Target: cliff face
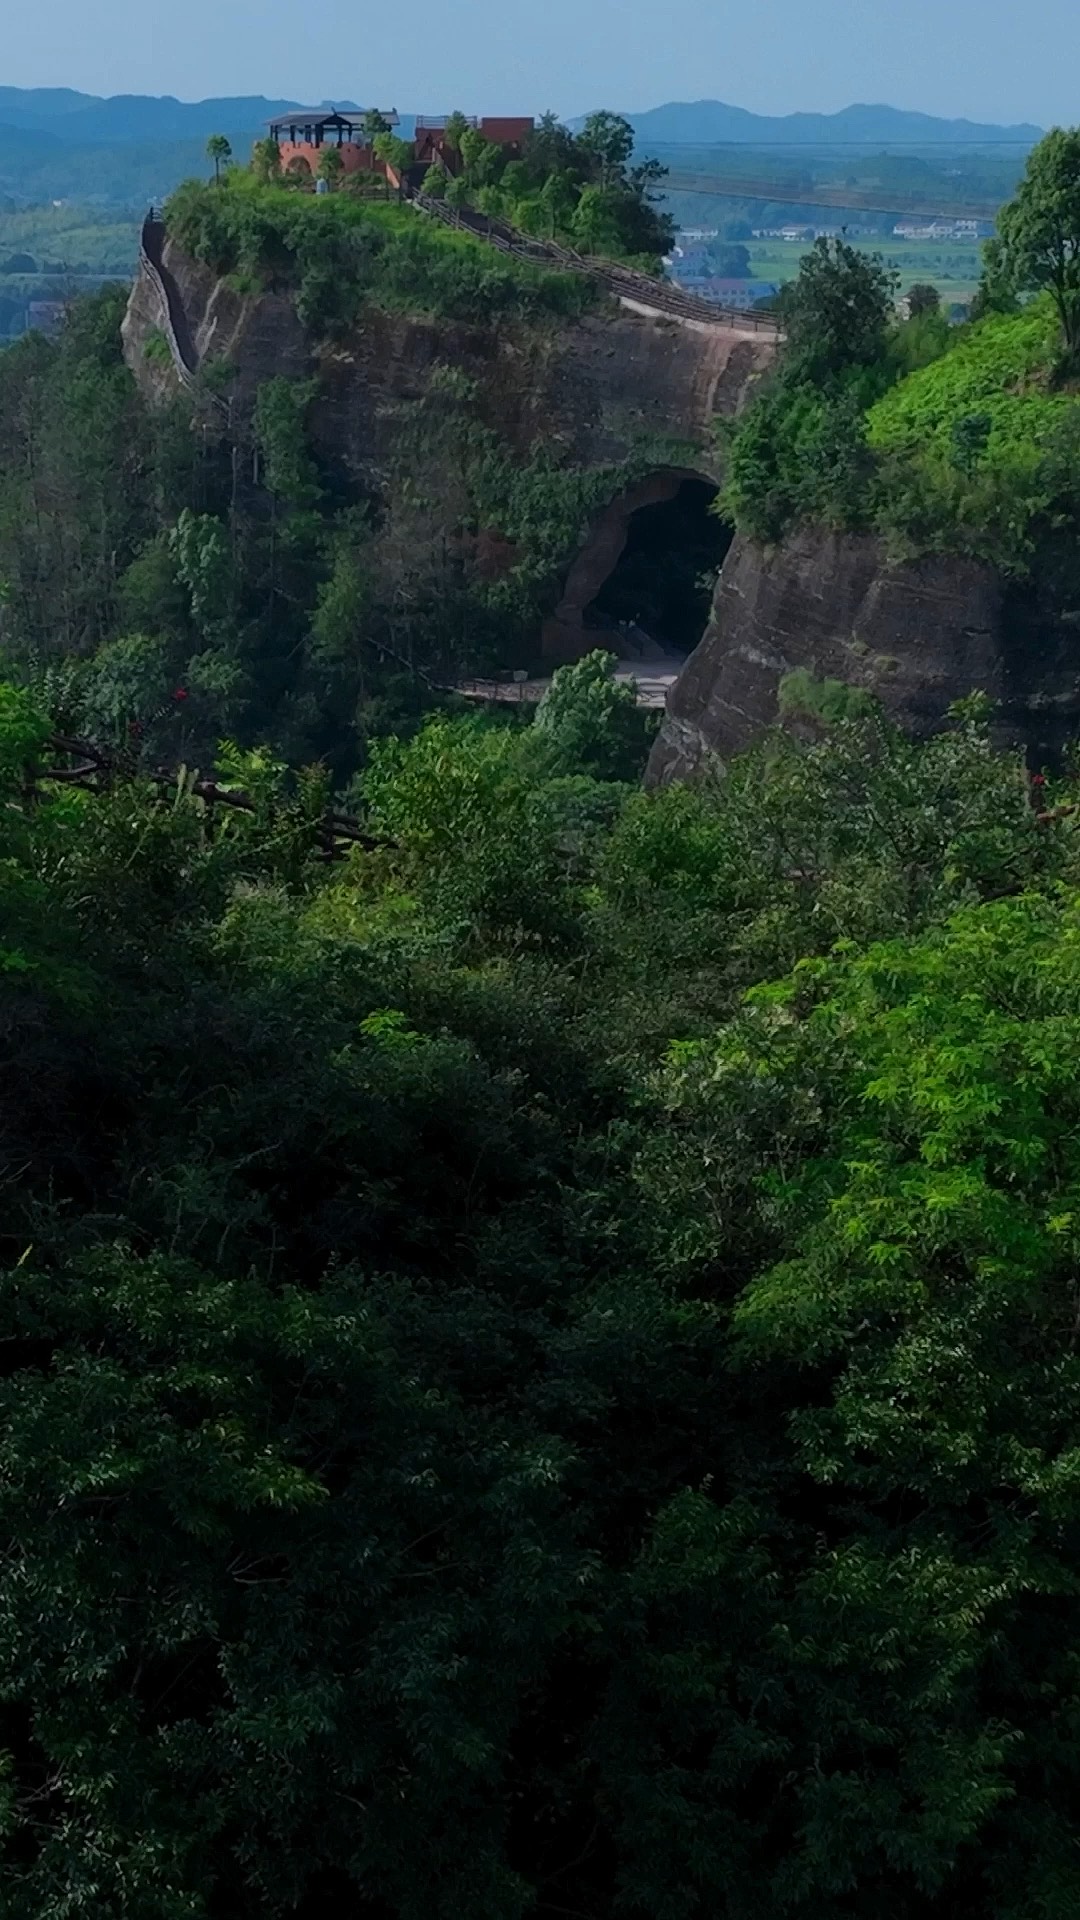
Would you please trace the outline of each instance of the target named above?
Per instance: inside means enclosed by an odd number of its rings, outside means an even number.
[[[317,437],[359,480],[377,484],[391,457],[402,408],[425,396],[436,369],[455,368],[475,382],[477,416],[524,457],[540,445],[568,464],[585,468],[621,462],[645,437],[683,443],[699,452],[703,471],[710,472],[715,459],[713,425],[717,416],[732,415],[775,351],[770,339],[719,327],[705,330],[635,314],[610,303],[592,316],[542,328],[517,325],[467,326],[418,315],[384,313],[372,306],[352,333],[332,345],[317,346],[307,337],[287,293],[241,296],[167,242],[163,261],[182,300],[198,360],[204,368],[224,360],[231,366],[234,419],[241,422],[260,383],[276,375],[318,375],[319,391],[313,418]],[[135,281],[124,329],[125,353],[135,377],[152,400],[175,388],[173,370],[145,348],[161,321],[158,292],[144,270]]]
[[[1052,756],[1080,725],[1080,634],[1068,616],[983,563],[938,554],[893,564],[877,538],[802,530],[771,551],[736,537],[718,580],[710,625],[673,689],[647,772],[651,785],[693,776],[706,760],[724,760],[777,721],[780,682],[797,668],[870,691],[900,725],[919,735],[934,730],[952,702],[980,689],[998,705],[1001,737],[1026,744],[1037,758]]]

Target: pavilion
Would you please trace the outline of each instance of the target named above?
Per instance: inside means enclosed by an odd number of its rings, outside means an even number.
[[[396,110],[339,110],[323,106],[319,108],[293,108],[269,122],[269,136],[279,145],[283,169],[298,160],[304,161],[313,174],[317,172],[322,155],[328,147],[336,148],[341,154],[343,169],[346,173],[383,171],[372,150],[371,140],[364,123],[376,112],[391,130],[399,125],[400,117]]]

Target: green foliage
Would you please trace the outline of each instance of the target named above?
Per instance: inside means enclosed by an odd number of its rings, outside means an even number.
[[[71,1915],[301,1920],[329,1910],[506,1917],[555,1911],[790,1918],[858,1913],[1066,1920],[1076,1906],[1075,1588],[1080,1371],[1074,1353],[1080,843],[1072,816],[1036,826],[1018,761],[992,751],[976,699],[932,742],[911,744],[873,715],[839,719],[812,748],[769,740],[717,785],[647,794],[597,777],[623,706],[602,659],[565,674],[532,727],[442,717],[373,756],[361,797],[382,844],[329,868],[312,857],[326,785],[268,748],[223,747],[216,778],[254,797],[248,814],[122,779],[95,796],[25,778],[47,755],[48,722],[25,692],[0,688],[0,872],[4,896],[0,1135],[4,1181],[0,1631],[7,1905],[27,1920]]]
[[[144,356],[147,361],[155,365],[168,368],[172,363],[172,354],[166,337],[160,329],[154,328],[149,332],[144,349]]]
[[[643,718],[636,705],[636,690],[631,684],[614,679],[615,655],[597,650],[576,662],[557,669],[536,713],[535,729],[569,771],[579,769],[606,779],[633,779],[643,759]]]
[[[889,382],[891,279],[878,257],[867,256],[843,242],[821,238],[803,261],[798,279],[784,289],[782,311],[787,340],[780,366],[753,402],[732,435],[722,510],[742,529],[764,540],[777,540],[794,521],[820,519],[844,525],[867,524],[873,512],[873,463],[866,446],[865,405]]]
[[[1045,291],[1053,302],[1067,356],[1080,350],[1080,129],[1066,130],[1056,127],[1029,154],[1024,177],[1013,200],[1003,208],[998,221],[999,248],[995,262],[1006,284],[1023,291]]]
[[[773,542],[800,520],[859,530],[876,527],[899,551],[943,550],[976,555],[1022,576],[1038,566],[1040,553],[1065,539],[1078,499],[1080,419],[1075,396],[1065,389],[1057,348],[1059,325],[1053,302],[1044,296],[1018,312],[1013,301],[992,292],[1004,286],[1001,249],[990,250],[982,319],[958,329],[924,301],[905,323],[888,323],[886,277],[851,249],[821,242],[786,295],[788,340],[780,365],[732,432],[723,509],[744,531]]]
[[[941,301],[940,294],[936,285],[920,282],[912,285],[908,290],[906,297],[909,317],[915,319],[928,314],[936,314],[940,311]]]
[[[1015,316],[992,314],[963,332],[946,355],[900,382],[868,412],[867,440],[886,462],[880,489],[880,522],[918,545],[960,548],[1023,571],[1030,567],[1040,537],[1069,513],[1077,491],[1080,412],[1074,396],[1054,390],[1050,377],[1055,355],[1056,318],[1049,301],[1037,301]]]
[[[256,141],[253,145],[251,166],[254,177],[263,183],[269,185],[279,181],[281,173],[281,153],[279,144],[275,139],[267,138]]]
[[[872,708],[872,698],[863,690],[836,679],[817,679],[806,669],[796,669],[782,677],[778,691],[778,709],[783,718],[803,718],[820,720],[828,724],[857,719],[867,714]]]
[[[122,360],[119,329],[126,299],[122,290],[111,290],[76,305],[57,343],[30,334],[0,355],[0,576],[7,581],[4,645],[87,653],[112,634],[110,618],[120,575],[135,544],[149,533],[153,506],[141,481],[148,434],[133,380]]]
[[[254,418],[255,437],[263,458],[265,483],[274,495],[291,507],[313,506],[319,497],[315,464],[308,449],[305,429],[306,415],[314,397],[316,382],[298,381],[276,376],[260,386],[256,399]]]
[[[201,182],[188,182],[171,197],[164,214],[171,233],[183,250],[221,274],[240,271],[266,283],[295,288],[301,317],[314,334],[333,332],[355,321],[365,300],[453,319],[490,321],[499,315],[530,320],[580,313],[595,299],[591,286],[582,276],[540,270],[496,253],[477,239],[424,222],[407,208],[369,203],[349,194],[309,198],[263,182],[241,170],[232,170],[212,193]]]
[[[835,378],[853,369],[876,367],[884,358],[896,278],[887,270],[879,256],[868,256],[840,239],[820,237],[802,261],[798,277],[784,289],[780,309],[786,334],[789,361],[797,363],[799,374],[807,380]]]
[[[508,220],[526,232],[572,245],[582,251],[637,260],[654,270],[675,237],[670,217],[656,209],[650,197],[667,171],[653,160],[632,168],[633,128],[623,117],[604,111],[592,114],[577,136],[548,113],[525,140],[521,157],[512,159],[457,113],[446,123],[450,146],[460,157],[460,172],[448,182],[440,173],[434,185],[454,206],[474,206],[485,213]]]
[[[215,173],[215,183],[220,184],[222,168],[229,165],[232,155],[231,143],[224,134],[213,134],[208,139],[206,145],[207,157],[213,162]]]
[[[1054,316],[1049,306],[1041,301],[1016,317],[993,317],[962,333],[946,355],[899,384],[874,405],[869,415],[868,432],[873,443],[884,448],[909,450],[928,443],[941,447],[949,440],[955,420],[978,410],[994,420],[995,451],[1005,458],[1007,449],[1033,448],[1071,403],[1067,397],[1048,394],[1043,377],[1053,350]]]

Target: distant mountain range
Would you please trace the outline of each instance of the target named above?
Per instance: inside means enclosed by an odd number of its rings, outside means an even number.
[[[640,145],[775,144],[819,147],[845,144],[919,145],[1016,143],[1030,145],[1041,139],[1043,129],[1028,124],[1001,126],[945,119],[882,105],[854,105],[834,114],[798,113],[785,116],[761,116],[716,100],[688,103],[672,103],[631,115]]]
[[[238,159],[248,157],[252,142],[265,132],[269,119],[293,106],[314,103],[257,96],[221,97],[187,103],[169,96],[119,95],[107,99],[67,89],[24,89],[0,86],[0,191],[20,202],[60,198],[133,207],[166,195],[182,178],[205,170],[205,141],[211,133],[225,133]]]
[[[690,103],[671,103],[629,116],[642,142],[664,144],[736,144],[769,142],[815,146],[853,142],[929,144],[1038,140],[1043,129],[1028,124],[1004,126],[945,119],[882,105],[854,105],[835,114],[797,113],[785,116],[759,115],[719,101],[707,100]],[[106,99],[67,89],[28,89],[0,87],[0,127],[85,145],[114,145],[158,140],[171,142],[205,138],[215,131],[243,130],[255,136],[271,117],[303,102],[259,96],[222,97],[187,103],[170,96],[118,95]]]
[[[21,202],[61,198],[129,206],[164,196],[182,178],[205,169],[205,141],[212,132],[227,135],[239,160],[272,117],[302,103],[259,96],[222,97],[187,103],[169,96],[119,95],[107,99],[71,90],[0,87],[0,191]],[[1000,127],[934,117],[883,106],[854,106],[834,115],[802,113],[779,117],[757,115],[718,101],[672,103],[632,116],[641,149],[737,145],[825,147],[851,145],[870,146],[1031,145],[1042,130],[1030,125]],[[410,137],[415,114],[401,113],[401,133]]]
[[[221,97],[190,103],[167,96],[120,95],[102,98],[65,89],[22,89],[0,86],[0,126],[82,145],[113,145],[158,140],[170,142],[204,138],[217,131],[243,130],[255,137],[271,117],[299,103],[289,99],[269,99],[262,96]]]

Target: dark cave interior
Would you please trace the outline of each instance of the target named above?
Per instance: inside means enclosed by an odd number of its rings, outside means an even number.
[[[631,517],[626,544],[617,564],[583,614],[586,627],[608,633],[624,624],[646,635],[670,652],[685,656],[697,646],[708,622],[714,581],[733,537],[733,528],[713,511],[718,489],[703,478],[690,477],[682,480],[672,499],[640,507]]]

